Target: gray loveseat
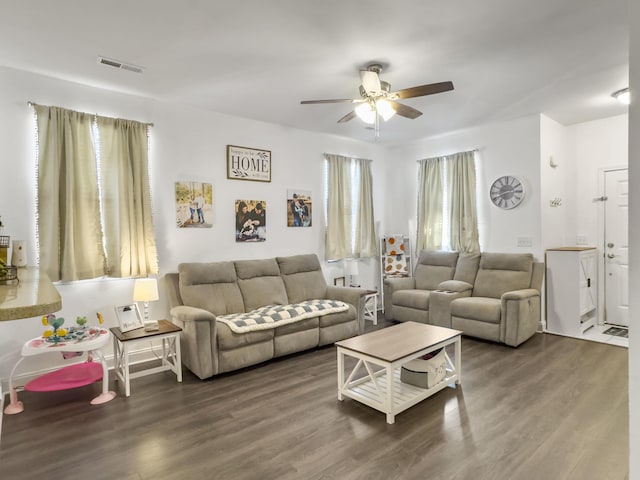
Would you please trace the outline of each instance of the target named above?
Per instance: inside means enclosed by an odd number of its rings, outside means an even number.
[[[389,320],[422,322],[461,330],[466,335],[517,346],[532,336],[540,328],[541,314],[541,301],[540,294],[545,264],[534,261],[532,254],[498,253],[487,253],[475,254],[439,251],[421,251],[413,277],[385,279],[385,318]]]
[[[246,260],[204,263],[184,263],[179,265],[177,273],[165,274],[172,322],[182,328],[181,341],[183,363],[201,379],[263,362],[273,358],[331,343],[363,333],[364,289],[327,286],[317,255],[311,254],[255,260]],[[324,315],[320,314],[267,329],[264,324],[256,330],[239,333],[218,317],[250,312],[268,305],[289,305],[322,298],[346,302],[346,310]]]

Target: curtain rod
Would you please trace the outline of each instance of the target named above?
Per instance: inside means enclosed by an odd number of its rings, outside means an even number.
[[[474,149],[457,152],[444,155],[440,155],[423,159],[416,160],[417,162],[421,162],[421,161],[434,159],[438,158],[447,157],[458,154],[465,153],[474,153],[479,151],[481,149],[477,148],[474,148]]]
[[[78,112],[74,110],[70,109],[65,109],[72,111],[88,115],[92,115],[99,116],[105,118],[110,118],[116,120],[136,121],[136,122],[141,123],[141,124],[153,127],[155,123],[141,122],[137,121],[137,120],[121,119],[122,118],[109,117],[92,113],[82,112]],[[31,101],[27,101],[28,106],[33,107],[40,104]],[[65,108],[63,107],[56,107],[59,108]]]

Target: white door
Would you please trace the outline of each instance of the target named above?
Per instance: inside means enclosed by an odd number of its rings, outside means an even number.
[[[628,169],[607,171],[604,173],[605,195],[607,199],[605,203],[604,261],[605,301],[605,322],[610,324],[628,326],[629,322],[628,253]]]

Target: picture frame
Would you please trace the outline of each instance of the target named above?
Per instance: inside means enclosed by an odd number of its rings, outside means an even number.
[[[121,331],[125,332],[144,327],[144,324],[139,311],[138,307],[136,303],[132,303],[132,304],[120,306],[116,306],[115,309]]]
[[[346,286],[346,280],[345,276],[340,276],[342,277],[335,277],[333,280],[335,286],[342,286],[342,287]]]
[[[271,151],[267,150],[231,145],[227,145],[227,179],[267,182],[271,182]]]

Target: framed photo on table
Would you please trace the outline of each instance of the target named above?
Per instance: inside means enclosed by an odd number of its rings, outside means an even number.
[[[128,305],[120,306],[115,307],[116,313],[121,331],[125,332],[139,328],[143,328],[144,324],[139,311],[137,304],[133,303]]]

